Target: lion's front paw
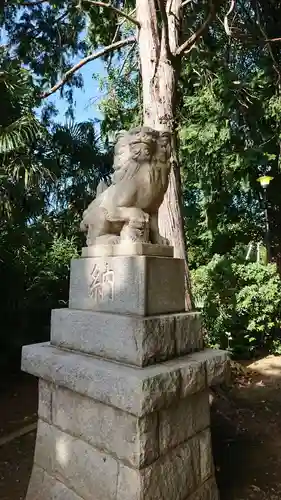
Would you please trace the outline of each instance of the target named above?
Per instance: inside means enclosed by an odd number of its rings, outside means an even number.
[[[136,221],[137,221],[143,224],[147,224],[149,221],[149,215],[146,213],[141,211],[138,215],[136,219]]]
[[[170,246],[170,243],[168,239],[161,236],[160,236],[157,242],[158,245],[165,246]]]
[[[130,221],[129,221],[131,225],[141,225],[141,226],[149,223],[150,218],[149,214],[148,214],[140,209],[135,208],[132,213],[132,215]]]

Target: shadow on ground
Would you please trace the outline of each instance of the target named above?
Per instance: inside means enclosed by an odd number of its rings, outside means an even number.
[[[281,500],[281,421],[280,417],[281,407],[281,357],[274,357],[270,356],[244,367],[234,364],[234,385],[229,389],[220,389],[212,394],[212,423],[213,445],[218,482],[221,494],[221,500]]]
[[[36,421],[37,417],[37,381],[35,378],[25,374],[16,372],[11,374],[6,373],[0,377],[0,441],[1,441],[27,426]],[[36,436],[36,432],[31,432],[19,438],[14,439],[6,444],[0,446],[0,500],[24,500],[26,491],[28,484],[32,466],[35,440]]]

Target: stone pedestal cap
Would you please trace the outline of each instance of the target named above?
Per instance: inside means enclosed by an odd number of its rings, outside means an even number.
[[[81,354],[69,352],[52,346],[48,343],[23,346],[22,357],[22,370],[60,386],[67,388],[105,404],[110,405],[137,416],[142,416],[170,406],[180,398],[185,398],[190,394],[198,393],[209,385],[221,382],[225,379],[228,362],[227,352],[209,349],[170,361],[144,368],[132,367]]]

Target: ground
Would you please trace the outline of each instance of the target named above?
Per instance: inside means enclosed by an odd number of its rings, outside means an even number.
[[[221,500],[281,500],[281,478],[280,474],[281,460],[281,421],[280,417],[281,407],[281,357],[268,356],[243,368],[240,364],[234,364],[234,383],[230,389],[226,390],[219,389],[214,396],[212,407],[212,422],[213,444],[217,473],[217,477],[221,495]]]
[[[23,375],[19,376],[1,378],[0,393],[0,491],[0,500],[24,500],[31,470],[35,439],[36,435],[34,431],[9,441],[16,433],[36,422],[37,402],[37,382],[34,377]]]
[[[268,356],[250,364],[233,364],[233,374],[231,387],[217,389],[211,393],[212,407],[212,422],[213,444],[217,477],[222,500],[281,500],[281,478],[280,474],[281,462],[281,357]],[[36,421],[37,399],[37,385],[34,377],[25,376],[11,380],[0,388],[1,405],[0,424],[0,500],[24,500],[32,465],[35,437],[34,425]]]

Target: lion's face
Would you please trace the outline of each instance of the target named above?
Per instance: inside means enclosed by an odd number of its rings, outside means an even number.
[[[130,145],[131,158],[135,161],[140,164],[146,163],[150,163],[156,151],[156,144],[154,139],[150,137],[136,142],[132,142]]]
[[[170,155],[171,151],[170,146],[170,133],[165,131],[161,132],[155,130],[148,127],[140,127],[126,131],[119,132],[117,142],[115,148],[114,168],[115,172],[128,170],[132,164],[139,165],[146,163],[151,164],[155,162],[165,163],[169,162]]]
[[[157,147],[156,142],[157,136],[157,132],[151,129],[145,127],[141,127],[127,132],[120,132],[118,138],[115,148],[115,155],[114,166],[115,170],[119,168],[126,168],[129,162],[135,161],[136,163],[150,162],[156,151]]]

